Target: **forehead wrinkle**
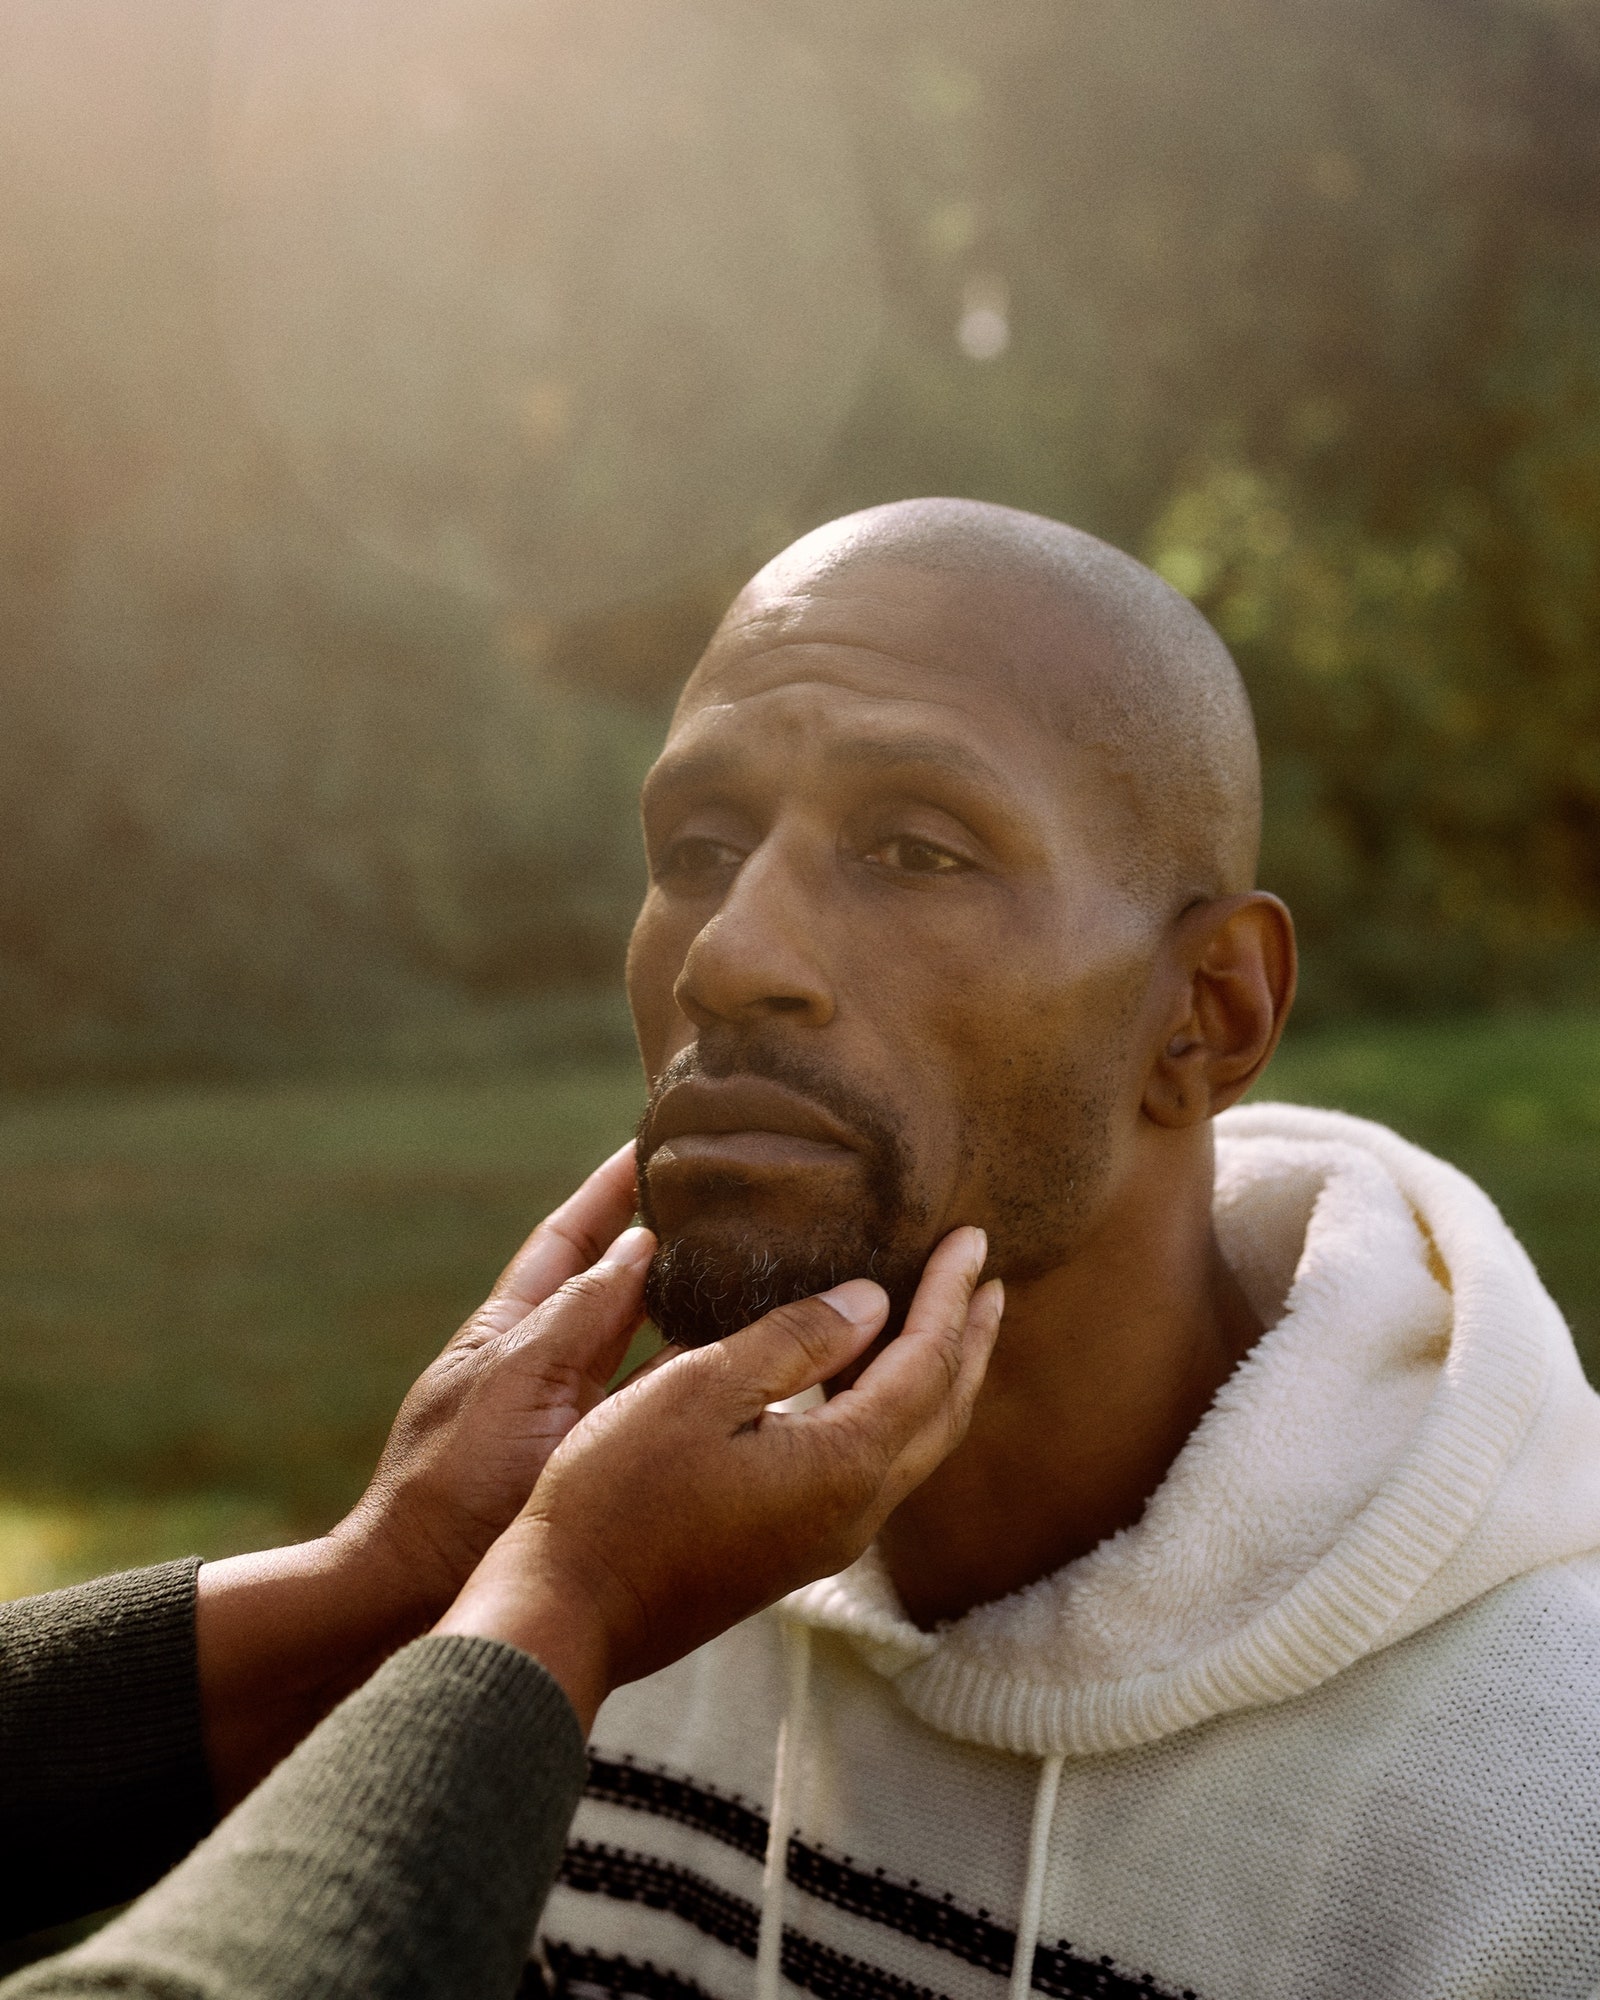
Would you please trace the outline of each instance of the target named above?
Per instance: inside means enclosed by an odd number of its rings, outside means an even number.
[[[680,718],[721,708],[733,708],[740,702],[791,687],[811,685],[842,687],[864,693],[869,692],[844,676],[816,672],[777,675],[749,689],[718,700],[696,700],[704,686],[713,688],[742,671],[755,676],[756,668],[773,654],[796,651],[858,654],[870,661],[884,662],[912,677],[938,676],[956,680],[967,678],[951,667],[925,663],[866,641],[815,634],[767,640],[755,649],[736,654],[730,659],[719,657],[715,640],[684,686],[674,712],[674,727]],[[934,697],[903,691],[881,699],[932,701]]]
[[[1001,795],[1016,789],[1007,774],[1017,745],[998,745],[1006,754],[1003,762],[985,756],[966,740],[977,719],[970,705],[908,687],[889,689],[862,685],[850,677],[814,674],[773,681],[720,699],[704,700],[685,711],[682,699],[670,735],[651,774],[663,787],[714,779],[732,773],[737,754],[716,740],[722,722],[732,718],[742,706],[800,690],[843,691],[881,709],[914,706],[958,717],[961,737],[880,719],[853,731],[821,731],[825,755],[835,764],[883,768],[921,764]],[[890,662],[921,679],[938,678],[955,691],[969,688],[971,679],[945,668],[928,668],[870,647],[853,646],[848,649]],[[997,706],[1011,709],[1011,720],[1036,727],[1043,718],[1011,690],[997,690]],[[1078,741],[1072,731],[1057,727],[1049,731],[1060,745],[1100,755],[1101,745]],[[804,718],[790,715],[781,719],[814,743],[820,732]],[[677,749],[674,739],[713,732],[713,741]],[[786,644],[812,646],[816,641],[793,641]]]
[[[823,757],[837,767],[885,771],[922,769],[939,771],[1000,796],[1011,790],[999,768],[965,745],[929,734],[848,736],[823,744]],[[666,751],[647,781],[647,789],[673,790],[720,782],[736,774],[740,755],[725,745],[712,743],[677,754]]]
[[[988,786],[1004,788],[1003,776],[990,762],[968,746],[939,737],[924,735],[845,738],[830,751],[835,761],[844,765],[885,770],[910,766],[932,768]]]
[[[981,713],[975,705],[911,687],[888,690],[863,685],[852,676],[812,673],[774,680],[737,692],[715,684],[780,650],[847,651],[890,663],[918,681],[939,681],[956,693],[980,692],[989,715],[1006,710],[1025,730],[1027,762],[1033,763],[1041,736],[1064,766],[1044,781],[1072,787],[1084,777],[1084,759],[1123,812],[1141,816],[1150,805],[1136,757],[1092,687],[1051,688],[1036,674],[1022,674],[1011,661],[990,672],[923,663],[858,642],[807,637],[773,641],[756,653],[712,666],[703,676],[719,698],[692,700],[698,669],[681,696],[667,743],[646,783],[647,795],[658,770],[660,790],[731,775],[733,755],[714,743],[675,751],[673,737],[715,729],[744,704],[802,689],[841,690],[885,706],[914,704],[946,713],[956,711],[968,729]],[[1016,789],[1005,775],[1018,744],[1004,745],[1006,765],[984,758],[967,744],[941,735],[908,733],[900,750],[892,736],[854,748],[846,737],[831,754],[864,765],[919,761],[1003,795]]]
[[[756,649],[719,659],[715,642],[689,677],[674,709],[672,731],[719,710],[732,710],[742,702],[807,686],[842,689],[881,702],[918,702],[934,708],[962,710],[969,723],[983,714],[1007,710],[1032,729],[1042,729],[1064,743],[1082,743],[1077,718],[1068,713],[1059,688],[1042,687],[1038,670],[1011,657],[977,659],[964,648],[959,657],[936,660],[918,659],[885,646],[839,636],[811,634],[766,640]],[[844,672],[809,671],[784,675],[776,662],[771,677],[759,674],[760,664],[776,653],[794,651],[859,655],[864,661],[885,663],[915,683],[940,682],[951,691],[980,699],[960,701],[909,685],[888,690],[866,684]],[[736,691],[727,687],[728,680],[747,673],[756,685]]]
[[[846,616],[875,601],[857,585],[848,599],[841,593],[791,594],[743,610],[738,599],[680,694],[673,720],[810,681],[872,694],[847,674],[807,673],[760,681],[759,664],[775,654],[794,651],[853,655],[890,665],[911,680],[940,681],[974,699],[956,705],[976,714],[1007,708],[1025,724],[1066,746],[1086,750],[1115,766],[1121,749],[1106,726],[1104,685],[1121,664],[1105,654],[1106,638],[1081,619],[1065,645],[1073,670],[1066,672],[1060,631],[1043,644],[1002,643],[1001,621],[974,621],[970,599],[953,608],[971,626],[954,645],[949,622],[917,635],[928,649],[922,658],[868,638],[852,638],[844,628]],[[696,701],[703,689],[714,689],[745,672],[759,684],[727,701]],[[920,694],[908,688],[879,698],[944,704],[936,694]],[[780,626],[776,636],[762,636],[762,627]],[[903,621],[903,606],[890,605],[891,614]],[[813,629],[781,631],[807,622]]]

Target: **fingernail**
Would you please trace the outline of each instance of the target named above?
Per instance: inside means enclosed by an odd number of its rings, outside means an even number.
[[[887,1310],[887,1294],[881,1286],[871,1280],[850,1280],[819,1295],[822,1300],[858,1329],[877,1325],[885,1317]]]
[[[971,1232],[974,1239],[969,1267],[972,1282],[976,1284],[987,1259],[988,1245],[986,1233],[981,1227],[971,1226]]]
[[[652,1231],[642,1226],[635,1226],[624,1231],[598,1261],[598,1267],[629,1267],[646,1262],[655,1250],[655,1238]]]

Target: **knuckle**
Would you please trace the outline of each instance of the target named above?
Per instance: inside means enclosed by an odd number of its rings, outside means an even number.
[[[676,1410],[692,1410],[706,1415],[713,1410],[725,1412],[742,1406],[749,1390],[743,1370],[721,1342],[676,1354],[660,1366],[650,1367],[620,1387],[611,1400],[628,1395],[652,1409],[658,1417]]]
[[[962,1379],[965,1355],[966,1304],[964,1300],[960,1311],[941,1316],[922,1343],[921,1367],[927,1371],[929,1385],[946,1400],[954,1395]]]
[[[497,1366],[506,1351],[506,1336],[488,1328],[474,1328],[470,1336],[458,1335],[441,1353],[413,1386],[413,1393],[425,1387],[430,1394],[460,1398],[470,1393],[474,1384]]]
[[[716,1391],[736,1388],[743,1378],[735,1356],[723,1341],[714,1341],[700,1347],[688,1349],[674,1358],[670,1365],[674,1379],[670,1389],[684,1393]]]
[[[962,1381],[964,1358],[963,1334],[965,1329],[964,1317],[961,1324],[948,1326],[935,1346],[935,1358],[943,1381],[942,1386],[946,1400],[954,1397]]]
[[[810,1362],[824,1363],[831,1357],[837,1345],[841,1317],[817,1298],[809,1298],[775,1308],[764,1317],[763,1325],[783,1335],[794,1343]]]
[[[893,1458],[878,1430],[844,1408],[826,1430],[832,1459],[828,1469],[829,1496],[853,1510],[880,1490]]]
[[[498,1332],[486,1303],[470,1316],[446,1344],[439,1358],[454,1357],[475,1352],[489,1344],[497,1337]]]
[[[613,1290],[610,1273],[599,1267],[591,1267],[569,1277],[554,1295],[550,1303],[564,1302],[570,1305],[600,1305],[608,1302]]]
[[[586,1399],[587,1381],[581,1368],[552,1359],[545,1359],[531,1372],[527,1384],[527,1391],[541,1403],[581,1405]]]
[[[568,1213],[569,1204],[539,1225],[532,1239],[542,1247],[556,1245],[579,1258],[587,1265],[592,1264],[603,1252],[606,1246],[593,1229],[586,1226],[582,1218]]]

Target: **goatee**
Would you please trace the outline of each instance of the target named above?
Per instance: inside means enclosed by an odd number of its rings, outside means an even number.
[[[829,1110],[857,1140],[863,1165],[860,1201],[847,1210],[796,1218],[793,1228],[744,1229],[725,1206],[662,1241],[645,1280],[645,1307],[664,1338],[685,1346],[704,1345],[732,1334],[779,1306],[796,1302],[850,1278],[869,1277],[883,1285],[890,1297],[889,1333],[902,1326],[930,1250],[929,1219],[911,1191],[908,1150],[893,1120],[880,1108],[815,1064],[789,1051],[743,1042],[737,1047],[712,1048],[704,1040],[678,1058],[658,1079],[637,1134],[640,1216],[656,1229],[648,1172],[654,1111],[667,1090],[691,1076],[751,1075],[787,1086]]]

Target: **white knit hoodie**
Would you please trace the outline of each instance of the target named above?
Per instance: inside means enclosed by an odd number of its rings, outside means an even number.
[[[1327,1112],[1259,1105],[1219,1119],[1216,1223],[1223,1250],[1268,1331],[1224,1387],[1137,1524],[1047,1579],[928,1635],[910,1624],[874,1554],[607,1704],[594,1731],[594,1777],[541,1938],[547,1977],[560,1992],[657,2000],[773,2000],[781,1985],[833,2000],[1169,1995],[1231,2000],[1591,1996],[1600,1986],[1600,1558],[1600,1399],[1587,1387],[1562,1319],[1489,1200],[1461,1174],[1374,1124]]]

